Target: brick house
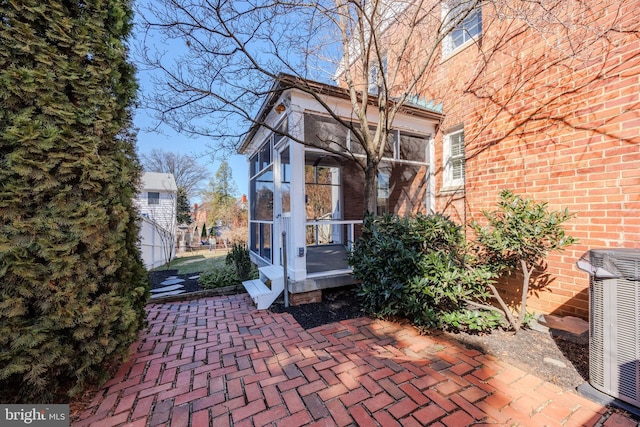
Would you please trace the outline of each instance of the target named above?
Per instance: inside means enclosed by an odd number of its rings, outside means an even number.
[[[592,15],[579,17],[582,26],[550,39],[542,31],[515,19],[509,20],[510,28],[505,30],[505,19],[499,19],[490,4],[478,7],[466,22],[468,40],[445,40],[437,70],[432,76],[431,89],[421,94],[442,103],[444,119],[435,138],[434,166],[442,169],[435,173],[436,209],[464,223],[474,218],[481,219],[481,210],[494,209],[499,191],[506,189],[549,203],[552,209],[568,208],[577,215],[567,226],[568,234],[579,238],[579,243],[558,254],[552,254],[540,280],[548,284],[530,293],[529,307],[531,311],[588,317],[588,276],[574,265],[585,251],[595,248],[640,248],[640,41],[637,36],[640,2],[587,1],[582,7]],[[507,300],[518,305],[518,279],[501,287]],[[607,33],[606,37],[590,34],[590,28]],[[636,33],[623,34],[610,28],[624,28]],[[457,155],[463,172],[453,169]]]
[[[444,40],[436,53],[431,71],[415,88],[416,99],[427,100],[436,110],[413,106],[392,125],[398,129],[397,141],[416,136],[426,155],[402,160],[402,144],[396,144],[388,154],[389,166],[378,177],[379,210],[400,213],[427,211],[444,212],[461,224],[481,217],[482,210],[492,209],[502,188],[549,203],[552,209],[568,208],[577,215],[567,226],[567,232],[581,240],[560,254],[552,254],[541,277],[546,286],[531,291],[529,309],[538,312],[588,317],[588,276],[575,268],[575,263],[586,250],[596,248],[640,248],[640,41],[637,36],[640,10],[640,1],[558,2],[557,22],[545,16],[508,13],[498,7],[510,2],[479,2]],[[272,217],[270,224],[258,219],[262,213],[250,211],[251,252],[259,263],[266,255],[279,264],[277,238],[281,229]],[[290,124],[301,127],[306,138],[314,134],[306,131],[311,121],[292,118],[291,114],[312,111],[282,88],[265,103],[257,120],[282,117],[273,110],[281,104]],[[345,203],[358,204],[358,187],[362,183],[351,174],[348,163],[342,162],[340,192],[344,205],[339,217],[357,232],[356,210]],[[270,133],[256,128],[240,150],[251,157],[252,195],[259,196],[259,177],[263,161],[258,147]],[[302,148],[291,148],[289,153],[274,151],[268,155],[280,155],[280,165],[273,169],[274,176],[298,163],[313,166],[324,154]],[[320,289],[322,285],[302,286],[308,282],[304,259],[310,248],[297,242],[292,247],[293,271],[301,273],[297,291]],[[403,31],[394,29],[383,42],[388,69],[393,69],[394,50]],[[294,235],[319,234],[307,208],[306,219],[295,225]],[[500,286],[506,300],[517,305],[517,278]],[[298,188],[294,201],[295,178],[291,180],[291,206],[310,202],[303,189]],[[444,22],[448,15],[448,2],[437,2],[433,14]],[[428,44],[429,32],[425,31],[412,51],[416,59]],[[328,95],[340,99],[340,89],[321,87]],[[322,123],[322,110],[315,106],[315,123]],[[403,91],[402,81],[395,81],[397,92]],[[274,198],[274,207],[288,203]],[[274,135],[271,147],[282,143]],[[342,114],[348,118],[348,102]],[[335,78],[340,85],[340,69]],[[314,126],[329,129],[330,124]]]

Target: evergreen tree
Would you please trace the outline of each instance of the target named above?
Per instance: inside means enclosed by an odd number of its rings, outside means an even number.
[[[177,224],[191,224],[193,221],[191,214],[191,208],[190,203],[188,199],[187,192],[184,187],[178,187],[177,196]]]
[[[132,11],[127,0],[81,0],[73,2],[61,0],[0,1],[0,294],[0,402],[52,402],[60,399],[59,391],[72,395],[81,391],[87,382],[104,379],[108,368],[125,356],[145,321],[148,283],[137,245],[138,237],[138,218],[133,202],[141,171],[134,147],[134,137],[131,133],[131,109],[136,90],[133,66],[127,62],[126,38],[130,34]]]
[[[233,179],[232,171],[227,161],[223,161],[217,171],[214,178],[210,180],[208,190],[203,193],[203,198],[208,202],[210,207],[209,220],[216,224],[229,225],[233,224],[237,213],[237,209],[235,209],[235,196],[237,192],[237,188]]]
[[[207,232],[206,223],[204,223],[202,229],[201,233],[201,237],[203,240],[207,238]]]
[[[214,200],[221,204],[222,204],[234,199],[237,190],[232,174],[232,170],[227,161],[222,161],[215,175],[215,181],[212,185],[215,198]]]

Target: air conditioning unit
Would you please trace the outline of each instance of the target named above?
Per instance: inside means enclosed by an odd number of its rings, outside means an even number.
[[[612,397],[640,408],[640,250],[632,249],[594,249],[585,253],[578,263],[577,267],[590,273],[589,382],[593,388]]]

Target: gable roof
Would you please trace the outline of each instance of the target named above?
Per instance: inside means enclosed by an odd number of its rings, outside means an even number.
[[[142,183],[142,191],[156,191],[173,192],[177,192],[177,186],[173,174],[169,173],[151,172],[144,172],[141,179]]]

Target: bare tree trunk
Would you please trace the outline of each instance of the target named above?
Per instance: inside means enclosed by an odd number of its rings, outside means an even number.
[[[523,288],[522,293],[521,308],[520,313],[518,321],[518,328],[516,328],[516,332],[520,327],[526,315],[526,306],[528,295],[529,282],[533,271],[534,266],[531,267],[531,269],[528,268],[525,260],[521,259],[520,261],[524,277],[523,280]]]
[[[365,169],[365,173],[364,192],[363,196],[364,198],[364,211],[365,215],[367,212],[374,213],[376,212],[376,205],[377,189],[376,185],[377,171],[377,164],[369,160]]]
[[[516,332],[520,328],[518,323],[500,295],[497,290],[495,286],[491,284],[487,285],[491,290],[495,299],[498,301],[508,320]]]

